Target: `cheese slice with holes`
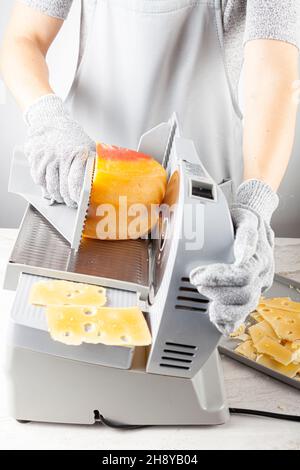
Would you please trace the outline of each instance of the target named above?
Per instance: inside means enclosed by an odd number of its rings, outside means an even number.
[[[260,312],[263,317],[271,326],[274,330],[277,335],[280,339],[284,339],[290,341],[295,341],[300,339],[300,313],[290,311],[271,308],[265,307]]]
[[[252,340],[248,340],[238,345],[238,347],[234,351],[252,360],[256,360],[257,355],[256,350],[254,347]]]
[[[292,363],[288,365],[283,365],[266,355],[262,354],[263,355],[259,355],[256,362],[279,373],[283,374],[291,378],[294,378],[300,371],[300,364],[294,364]]]
[[[113,346],[124,346],[128,347],[137,346],[145,346],[151,344],[151,336],[146,321],[142,312],[138,307],[122,308],[70,306],[49,306],[46,310],[49,331],[52,338],[57,341],[70,345],[79,345],[83,343],[102,344]]]
[[[280,341],[277,336],[275,332],[268,322],[264,320],[248,328],[248,332],[252,340],[254,345],[258,342],[264,337],[267,336],[272,338],[278,342]]]
[[[296,302],[287,297],[284,297],[280,298],[264,298],[262,302],[259,305],[258,310],[267,307],[285,310],[292,311],[300,313],[300,302]]]
[[[106,291],[103,287],[87,284],[80,283],[61,280],[52,280],[50,281],[42,281],[34,284],[31,290],[29,300],[31,304],[42,306],[55,305],[67,305],[98,306],[100,307],[106,304]]]
[[[287,365],[291,363],[293,358],[293,355],[291,351],[280,344],[272,338],[265,336],[259,341],[255,344],[255,347],[259,353],[268,354],[266,355],[270,356],[278,362],[284,365]]]

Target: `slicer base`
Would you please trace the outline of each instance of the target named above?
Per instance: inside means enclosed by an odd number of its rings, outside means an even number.
[[[95,424],[95,410],[106,418],[116,423],[142,425],[213,425],[225,423],[229,416],[224,397],[222,374],[217,351],[214,352],[206,364],[193,379],[189,379],[146,373],[143,367],[135,361],[131,370],[113,368],[67,359],[22,348],[10,344],[8,348],[8,377],[11,414],[16,420],[59,423]]]

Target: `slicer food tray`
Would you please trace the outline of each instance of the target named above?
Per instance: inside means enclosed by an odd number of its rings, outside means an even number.
[[[258,370],[274,378],[292,386],[300,390],[300,381],[294,378],[290,378],[284,375],[262,365],[235,352],[234,350],[239,344],[237,340],[226,338],[222,338],[219,347],[219,352],[232,358],[248,366]],[[289,297],[295,301],[300,302],[300,283],[295,282],[281,276],[276,275],[272,286],[265,295],[265,297]]]
[[[51,280],[51,278],[31,275],[22,273],[20,277],[15,299],[11,313],[11,317],[14,322],[20,325],[45,331],[48,331],[47,323],[45,315],[45,309],[42,307],[38,307],[30,304],[28,300],[31,289],[34,284],[40,281],[44,281]],[[137,296],[135,293],[116,289],[106,288],[107,302],[106,307],[131,307],[137,305]]]
[[[37,307],[29,304],[28,299],[31,288],[33,284],[39,281],[49,279],[49,278],[22,273],[20,277],[14,303],[11,312],[11,321],[13,326],[11,329],[12,341],[15,346],[22,349],[26,349],[45,354],[83,362],[125,369],[130,368],[135,348],[126,347],[88,344],[84,343],[78,346],[69,346],[53,340],[49,334],[45,314],[45,309],[41,307]],[[125,307],[137,305],[137,293],[108,288],[106,292],[108,300],[107,305],[114,307],[120,306]]]

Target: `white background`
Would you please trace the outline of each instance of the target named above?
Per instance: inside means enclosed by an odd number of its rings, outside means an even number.
[[[24,141],[25,129],[21,115],[12,99],[0,80],[0,204],[0,227],[17,227],[21,219],[26,204],[18,196],[7,194],[7,187],[11,155],[15,145],[20,144]],[[289,236],[293,237],[300,236],[300,151],[300,121],[298,118],[297,132],[293,155],[287,174],[279,192],[281,201],[279,209],[272,220],[277,236]],[[80,0],[74,0],[74,5],[69,18],[51,50],[48,60],[50,65],[52,83],[56,92],[62,95],[66,94],[71,82],[76,63],[77,48],[73,44],[77,44],[79,19],[78,10]],[[1,2],[0,11],[0,41],[14,0],[6,0]]]

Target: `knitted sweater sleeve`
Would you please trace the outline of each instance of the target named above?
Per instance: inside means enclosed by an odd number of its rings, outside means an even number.
[[[248,0],[247,2],[246,23],[245,28],[244,43],[250,40],[259,39],[272,39],[279,40],[293,44],[300,48],[300,4],[299,0]]]
[[[36,10],[47,15],[57,18],[65,20],[67,17],[73,2],[73,0],[22,0],[22,2]]]

